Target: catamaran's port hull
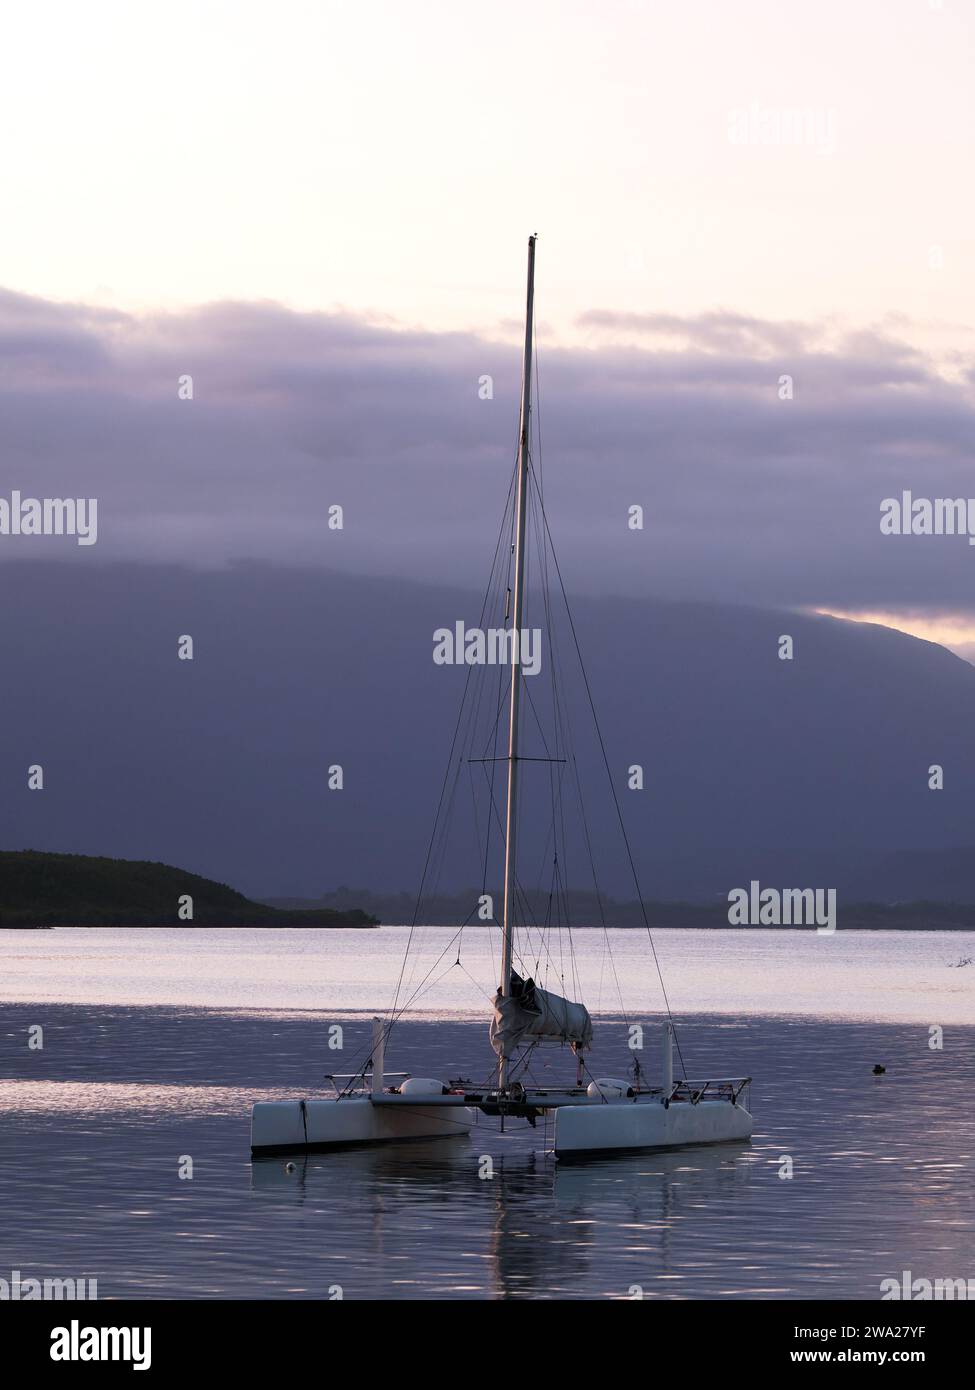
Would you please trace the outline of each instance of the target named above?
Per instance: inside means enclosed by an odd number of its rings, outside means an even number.
[[[751,1137],[753,1124],[750,1112],[726,1100],[702,1101],[698,1103],[678,1102],[666,1107],[659,1101],[560,1107],[556,1112],[554,1149],[559,1158],[583,1155],[747,1140]]]
[[[270,1154],[297,1151],[321,1151],[350,1145],[442,1137],[464,1137],[478,1118],[475,1112],[462,1106],[426,1106],[422,1104],[376,1105],[368,1098],[352,1097],[345,1099],[259,1102],[252,1107],[251,1154]]]

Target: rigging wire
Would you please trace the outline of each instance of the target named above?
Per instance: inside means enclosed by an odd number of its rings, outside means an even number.
[[[470,700],[473,665],[468,666],[406,946],[384,1035],[387,1040],[392,1028],[420,992],[426,993],[430,976],[456,941],[456,965],[475,983],[460,961],[463,932],[477,911],[475,907],[401,1007],[400,1000],[424,896],[431,882],[438,887],[449,840],[452,810],[464,761],[490,763],[484,770],[489,802],[482,867],[482,896],[486,895],[493,828],[496,823],[502,845],[505,831],[495,792],[497,757],[503,710],[511,679],[521,680],[547,757],[520,761],[547,761],[551,818],[539,868],[538,894],[542,894],[542,873],[552,845],[552,871],[542,924],[537,921],[521,879],[515,873],[513,903],[515,921],[520,919],[530,953],[534,951],[536,976],[543,958],[565,987],[564,923],[573,991],[578,999],[581,993],[564,866],[569,863],[565,819],[564,768],[555,764],[571,765],[571,778],[577,795],[599,917],[625,1021],[626,1011],[596,872],[595,857],[572,738],[568,705],[560,691],[557,627],[553,617],[549,551],[554,568],[630,868],[681,1067],[687,1073],[660,964],[595,705],[544,502],[537,330],[533,321],[535,404],[529,415],[525,509],[526,538],[533,533],[538,562],[526,554],[525,595],[529,598],[532,578],[540,591],[551,656],[551,696],[554,746],[550,749],[541,715],[519,665],[505,682],[506,667],[499,668],[497,702],[483,751],[492,755],[484,759],[463,758],[463,751],[473,752],[487,683],[474,682],[474,700]],[[504,600],[503,621],[508,622],[514,552],[516,459],[481,608],[480,624]],[[480,840],[477,793],[470,774],[476,842]],[[558,963],[553,959],[548,940],[553,924],[558,934]],[[513,955],[527,978],[531,968],[512,941]],[[533,425],[538,439],[536,471],[532,446]],[[501,551],[506,529],[509,540],[506,556]]]
[[[572,636],[597,737],[629,863],[663,996],[668,1019],[673,1030],[674,1040],[681,1066],[686,1077],[687,1072],[680,1046],[663,975],[652,934],[636,866],[611,770],[601,727],[598,718],[589,679],[562,574],[543,502],[539,494],[539,504]],[[538,491],[538,484],[529,460],[529,470]]]
[[[455,747],[462,720],[473,668],[468,665],[461,703],[453,733],[444,777],[413,914],[406,946],[392,1005],[389,1012],[389,1022],[385,1035],[387,1040],[393,1025],[394,1016],[414,935],[435,841]],[[500,550],[514,485],[514,471],[500,527],[486,593],[482,606],[480,624],[482,626]]]

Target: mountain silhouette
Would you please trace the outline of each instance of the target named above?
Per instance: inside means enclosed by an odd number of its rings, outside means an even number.
[[[413,583],[251,563],[208,571],[147,563],[14,562],[2,565],[3,718],[0,722],[0,846],[175,863],[261,898],[317,897],[345,882],[378,892],[413,891],[419,880],[466,670],[432,662],[434,629],[479,619],[480,595]],[[975,668],[937,645],[880,627],[793,613],[700,603],[580,597],[572,605],[612,772],[646,897],[706,901],[754,878],[779,886],[830,886],[859,899],[975,900],[975,854],[966,847],[975,806]],[[578,678],[566,696],[580,737],[577,756],[601,887],[623,901],[634,893],[582,686]],[[478,851],[471,837],[445,860],[435,888],[451,892],[479,883]],[[541,827],[525,814],[527,887],[542,887]],[[566,874],[570,887],[591,888],[587,865],[573,859]],[[193,636],[194,660],[178,660],[178,638]],[[44,790],[28,789],[28,767],[43,767]],[[944,790],[929,790],[929,767],[944,767]],[[644,789],[628,789],[628,768],[642,766]],[[779,638],[793,638],[794,658],[779,659]],[[343,789],[329,789],[330,767],[342,766]]]

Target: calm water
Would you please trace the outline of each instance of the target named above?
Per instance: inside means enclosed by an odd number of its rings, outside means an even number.
[[[0,998],[86,1004],[177,1005],[254,1010],[313,1010],[336,1017],[356,1012],[384,1012],[392,1001],[409,933],[403,926],[361,931],[162,929],[147,931],[69,929],[45,932],[0,931]],[[653,934],[674,1011],[737,1014],[813,1015],[852,1019],[975,1024],[975,967],[951,968],[975,954],[975,932],[850,932],[665,930]],[[518,962],[543,985],[572,993],[575,979],[591,1012],[639,1013],[660,1008],[660,989],[645,931],[575,929],[571,948],[552,934],[546,948]],[[448,928],[423,928],[416,931],[400,1003],[412,997],[416,1017],[481,1019],[489,1009],[499,972],[496,931],[468,928],[460,939]]]
[[[972,934],[669,932],[657,937],[689,1068],[696,1073],[753,1073],[753,1144],[558,1166],[545,1152],[545,1132],[484,1121],[472,1138],[317,1156],[249,1162],[248,1113],[254,1099],[313,1093],[325,1070],[347,1069],[368,1041],[367,1013],[388,1004],[399,968],[403,933],[382,932],[0,932],[0,1159],[0,1274],[96,1277],[100,1296],[324,1297],[338,1284],[347,1298],[500,1297],[620,1298],[638,1284],[649,1297],[876,1298],[886,1276],[975,1277],[975,1114],[975,968],[955,964],[975,952]],[[433,969],[439,987],[419,999],[423,1021],[399,1025],[387,1066],[423,1074],[486,1076],[490,1063],[481,992],[494,970],[487,938],[472,932]],[[603,1005],[594,1070],[618,1074],[628,1057],[616,983],[596,934],[579,934],[575,965],[590,1003]],[[658,991],[639,933],[610,934],[627,1017],[653,1025]],[[428,929],[414,987],[451,939],[450,931]],[[326,1023],[344,1019],[345,1052],[328,1051]],[[44,1051],[27,1050],[27,1029],[44,1026]],[[933,1025],[944,1027],[943,1050],[927,1046]],[[478,1177],[484,1154],[493,1156],[495,1177]],[[656,1067],[656,1036],[647,1038],[646,1066]],[[184,1155],[193,1159],[193,1180],[177,1176]],[[780,1178],[782,1155],[793,1157],[794,1178]],[[561,1052],[550,1053],[554,1075],[566,1075]]]

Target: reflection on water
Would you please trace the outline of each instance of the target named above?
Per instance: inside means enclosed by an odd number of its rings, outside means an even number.
[[[0,999],[119,1005],[173,1005],[244,1010],[328,1011],[332,1018],[387,1007],[393,998],[409,932],[405,927],[378,930],[184,929],[63,929],[47,932],[0,931]],[[975,968],[957,968],[959,961],[975,955],[975,932],[838,931],[831,935],[787,929],[764,931],[655,929],[656,948],[676,1011],[732,1015],[797,1014],[831,1017],[971,1023],[975,1017]],[[417,1017],[486,1018],[497,982],[499,965],[495,930],[469,927],[462,938],[462,969],[448,969],[457,946],[437,965],[456,933],[446,928],[419,928],[415,934],[401,1000],[435,968],[436,989],[422,988],[416,1001]],[[661,992],[643,931],[577,928],[572,931],[573,975],[591,1012],[636,1013],[659,1006]],[[542,984],[563,992],[558,979],[546,975],[554,959],[523,964]],[[614,968],[607,965],[608,940]]]
[[[681,1282],[669,1257],[673,1229],[683,1213],[709,1201],[724,1209],[736,1200],[749,1177],[748,1145],[697,1147],[673,1153],[618,1157],[560,1167],[552,1157],[531,1149],[524,1134],[514,1149],[498,1152],[497,1131],[467,1140],[427,1141],[366,1150],[258,1159],[252,1165],[252,1191],[283,1209],[300,1209],[306,1217],[330,1212],[335,1221],[335,1193],[343,1191],[359,1210],[369,1263],[381,1271],[410,1261],[410,1244],[430,1242],[437,1250],[439,1267],[432,1280],[393,1278],[392,1288],[421,1287],[425,1296],[591,1297],[597,1294],[632,1297],[625,1270],[648,1293],[667,1280]],[[480,1157],[495,1150],[496,1169],[492,1179],[479,1178]],[[369,1290],[373,1296],[389,1296],[384,1276]]]
[[[0,1111],[20,1115],[60,1114],[70,1116],[109,1114],[117,1116],[157,1116],[163,1115],[238,1116],[260,1100],[288,1099],[293,1093],[285,1087],[278,1091],[238,1087],[158,1085],[130,1083],[27,1081],[0,1081]]]
[[[97,1277],[101,1296],[327,1297],[339,1285],[346,1298],[627,1298],[638,1287],[647,1297],[878,1298],[881,1280],[907,1269],[929,1277],[975,1277],[974,1120],[969,1100],[975,1080],[975,1029],[947,1028],[943,1052],[931,1052],[925,1026],[694,1017],[683,1024],[682,1045],[695,1070],[753,1073],[754,1142],[558,1165],[545,1151],[546,1132],[483,1119],[470,1137],[250,1162],[247,1121],[254,1098],[312,1094],[333,1063],[322,1021],[165,1010],[0,1006],[0,1271]],[[388,1063],[421,1074],[482,1074],[486,1065],[484,1027],[457,1023],[402,1025]],[[594,1065],[614,1074],[627,1032],[620,1021],[606,1020]],[[347,1027],[347,1055],[368,1042],[367,1022]],[[43,1052],[26,1049],[27,1027],[40,1021],[46,1030]],[[186,1156],[193,1159],[193,1180],[178,1177]],[[780,1178],[784,1155],[792,1159],[794,1177]],[[492,1157],[493,1177],[482,1177],[484,1155]]]

